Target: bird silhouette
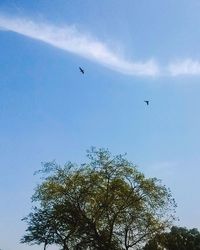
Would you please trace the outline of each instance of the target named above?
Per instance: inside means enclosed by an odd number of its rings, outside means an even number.
[[[147,100],[143,101],[148,105],[149,105],[149,101]]]
[[[80,67],[79,68],[80,72],[83,74],[84,74],[84,70]]]

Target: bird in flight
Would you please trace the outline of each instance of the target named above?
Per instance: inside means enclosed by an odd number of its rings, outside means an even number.
[[[149,101],[147,100],[143,101],[148,105],[149,105]]]
[[[84,70],[80,67],[79,68],[80,72],[83,74],[84,74]]]

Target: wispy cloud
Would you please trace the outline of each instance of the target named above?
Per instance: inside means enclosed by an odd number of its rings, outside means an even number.
[[[172,62],[162,67],[152,59],[145,61],[131,61],[126,59],[125,57],[109,48],[107,44],[98,40],[90,35],[82,32],[74,26],[64,25],[66,26],[57,26],[44,22],[39,22],[28,19],[16,17],[11,17],[0,14],[0,30],[15,32],[33,39],[39,40],[60,49],[83,57],[96,62],[108,68],[128,75],[149,76],[164,76],[168,75],[174,77],[183,75],[187,76],[194,75],[200,75],[200,61],[189,58]]]
[[[200,75],[200,61],[189,59],[185,59],[181,61],[177,61],[169,64],[168,70],[169,72],[172,76],[187,75]]]
[[[157,64],[152,60],[144,62],[138,62],[126,60],[123,56],[119,55],[110,49],[108,47],[105,43],[99,41],[91,36],[85,34],[81,32],[73,26],[68,26],[60,27],[42,22],[37,22],[21,18],[12,18],[0,15],[0,28],[18,33],[25,36],[42,41],[58,48],[78,55],[97,62],[113,70],[126,74],[132,75],[151,76],[155,76],[159,74],[159,68]]]

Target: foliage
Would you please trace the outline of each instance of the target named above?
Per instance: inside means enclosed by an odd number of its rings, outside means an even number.
[[[174,227],[176,226],[172,227],[170,232],[163,233],[161,234],[157,234],[153,239],[148,242],[144,248],[144,250],[195,250],[200,250],[200,234],[198,230],[194,228],[193,229],[189,229],[182,227]]]
[[[54,162],[45,163],[40,173],[44,174],[42,183],[38,185],[32,199],[39,204],[24,220],[29,224],[25,235],[21,240],[22,243],[38,244],[44,243],[45,247],[49,244],[56,244],[62,247],[63,250],[72,249],[87,249],[106,250],[111,249],[115,250],[130,249],[136,248],[142,244],[154,234],[162,232],[165,228],[170,226],[173,218],[175,203],[171,196],[170,191],[155,178],[147,178],[137,170],[137,168],[122,155],[112,156],[108,150],[92,148],[87,154],[89,162],[79,166],[69,162],[62,167]]]

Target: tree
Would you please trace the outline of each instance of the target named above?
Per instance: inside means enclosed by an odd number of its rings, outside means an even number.
[[[39,172],[43,174],[42,183],[38,185],[32,198],[33,202],[40,204],[24,219],[28,225],[25,236],[21,239],[21,243],[38,244],[44,244],[44,250],[48,244],[57,244],[64,250],[72,249],[119,250],[135,249],[156,233],[162,232],[165,228],[170,226],[173,219],[175,204],[170,192],[160,181],[155,178],[145,178],[144,174],[140,173],[135,166],[122,155],[112,156],[108,150],[92,148],[87,154],[89,162],[79,166],[70,162],[64,165],[63,167],[53,162],[43,164],[43,169]]]
[[[154,238],[149,241],[143,249],[146,250],[200,250],[200,234],[198,230],[194,228],[192,229],[188,229],[184,227],[179,227],[173,226],[170,232],[166,232],[161,234],[157,234]]]

